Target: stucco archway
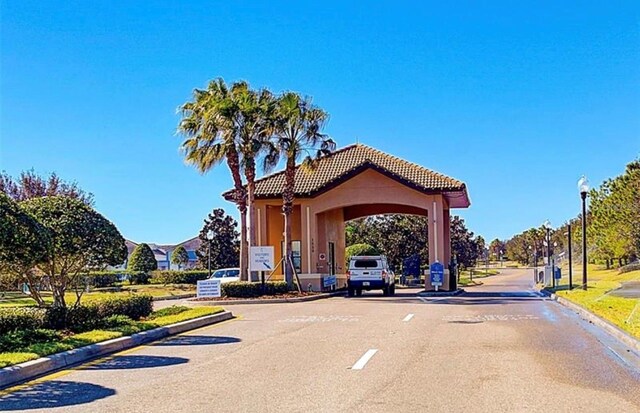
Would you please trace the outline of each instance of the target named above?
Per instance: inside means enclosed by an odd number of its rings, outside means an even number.
[[[465,183],[361,144],[356,144],[341,149],[322,159],[314,171],[307,172],[299,168],[296,173],[295,201],[292,223],[292,237],[301,279],[305,286],[310,283],[316,289],[320,287],[323,276],[333,273],[338,277],[339,285],[346,280],[344,264],[345,234],[345,222],[358,217],[386,213],[404,213],[428,216],[429,252],[430,260],[448,263],[450,259],[449,212],[451,208],[467,208],[470,204]],[[283,225],[281,193],[284,182],[284,173],[280,172],[260,179],[256,185],[256,203],[257,245],[273,245],[278,260],[282,255]],[[449,289],[448,276],[442,289]],[[228,200],[232,200],[230,191],[224,194]],[[281,273],[273,275],[281,279]],[[428,282],[425,288],[432,289]]]

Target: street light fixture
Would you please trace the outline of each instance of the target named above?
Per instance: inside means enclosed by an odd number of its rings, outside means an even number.
[[[214,238],[214,231],[211,229],[207,232],[206,237],[208,241],[208,276],[210,279],[212,275],[211,264],[211,248],[212,242]]]
[[[583,175],[578,182],[578,187],[582,202],[582,247],[583,281],[582,289],[585,290],[587,289],[587,254],[586,231],[586,198],[589,191],[589,182],[587,178]]]

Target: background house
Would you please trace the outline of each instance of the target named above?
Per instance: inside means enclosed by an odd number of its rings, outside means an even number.
[[[153,243],[147,243],[153,252],[158,265],[158,270],[183,270],[196,268],[197,260],[196,250],[198,250],[201,244],[200,240],[197,236],[190,239],[174,245],[164,245]],[[180,245],[184,246],[187,252],[189,259],[186,265],[182,265],[180,269],[177,265],[171,263],[172,252]],[[127,259],[123,265],[115,267],[110,267],[110,269],[116,270],[125,269],[127,268],[128,260],[138,243],[130,240],[125,240],[128,252]]]

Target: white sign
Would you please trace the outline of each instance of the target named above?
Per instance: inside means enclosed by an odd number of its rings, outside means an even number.
[[[197,298],[206,297],[221,297],[221,281],[218,279],[208,279],[202,280],[197,281]]]
[[[249,271],[272,271],[274,268],[274,246],[250,246]]]

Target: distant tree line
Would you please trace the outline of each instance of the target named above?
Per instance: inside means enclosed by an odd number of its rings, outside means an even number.
[[[640,160],[635,160],[626,166],[625,172],[619,176],[605,181],[599,187],[591,189],[588,195],[589,203],[586,217],[587,223],[587,253],[590,262],[600,262],[610,266],[614,266],[637,260],[640,255]],[[551,240],[548,246],[544,245],[546,230],[542,226],[528,229],[504,242],[507,256],[511,259],[524,264],[532,264],[535,255],[540,260],[547,255],[547,247],[552,255],[568,250],[569,231],[571,235],[571,247],[574,261],[582,258],[582,229],[581,224],[582,216],[581,214],[549,232]]]
[[[392,214],[374,216],[353,220],[346,224],[346,245],[368,244],[385,256],[396,271],[401,271],[403,259],[418,255],[423,265],[429,265],[428,228],[427,217],[414,215]],[[481,236],[476,236],[466,228],[464,220],[458,216],[452,216],[450,222],[452,254],[456,256],[458,264],[465,268],[475,266],[477,260],[485,255],[485,242]]]

